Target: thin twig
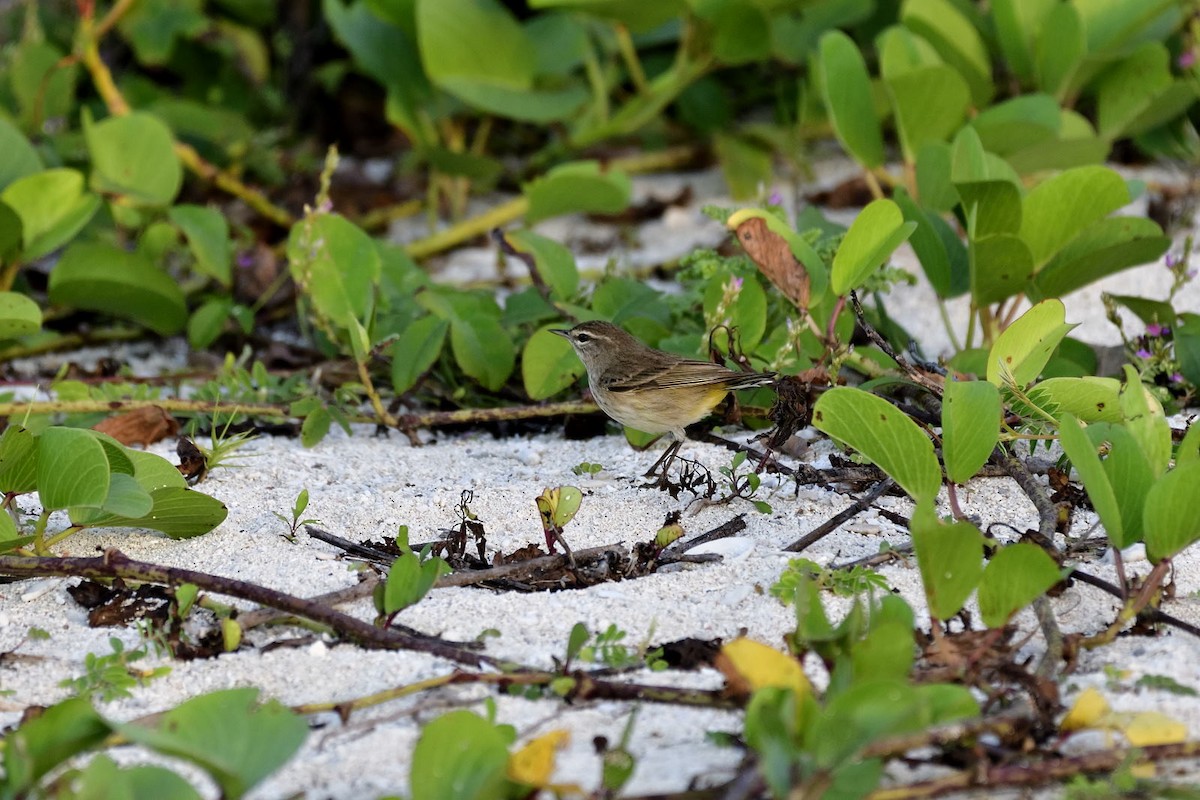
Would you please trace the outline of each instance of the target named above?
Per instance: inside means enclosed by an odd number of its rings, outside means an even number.
[[[100,557],[37,557],[0,555],[0,574],[22,577],[70,576],[97,579],[115,579],[176,586],[190,582],[204,590],[246,600],[327,626],[340,636],[368,648],[417,651],[476,667],[486,665],[501,667],[509,666],[500,660],[427,635],[414,635],[389,628],[381,628],[318,603],[252,583],[187,569],[135,561],[115,549],[109,549]]]
[[[894,481],[890,477],[879,482],[869,491],[854,501],[850,506],[804,536],[788,545],[784,550],[788,552],[801,552],[810,546],[831,533],[843,524],[871,506],[872,503],[880,497],[894,485]]]

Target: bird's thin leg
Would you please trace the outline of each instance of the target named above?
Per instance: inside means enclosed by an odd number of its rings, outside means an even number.
[[[649,470],[645,473],[643,477],[648,478],[655,477],[660,467],[662,467],[661,478],[660,483],[664,484],[668,470],[677,452],[683,444],[682,440],[676,439],[667,448],[662,455]]]

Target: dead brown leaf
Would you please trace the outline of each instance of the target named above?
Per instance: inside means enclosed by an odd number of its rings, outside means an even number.
[[[156,406],[147,406],[108,418],[95,425],[93,429],[108,435],[127,446],[145,446],[177,434],[179,429],[179,422],[163,408]]]

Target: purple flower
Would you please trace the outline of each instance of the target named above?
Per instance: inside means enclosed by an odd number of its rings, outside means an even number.
[[[246,269],[252,267],[256,262],[254,251],[250,250],[245,250],[238,253],[236,259],[236,263],[239,268]]]
[[[1169,328],[1155,323],[1151,323],[1146,326],[1146,335],[1150,337],[1159,337],[1169,333]]]
[[[1194,269],[1188,270],[1185,274],[1185,278],[1190,281],[1196,278],[1199,270]]]
[[[772,191],[768,199],[768,205],[778,206],[782,205],[783,201],[782,195],[777,191]]]
[[[1164,263],[1169,269],[1173,269],[1179,265],[1181,261],[1181,256],[1173,253],[1167,253],[1164,259]]]
[[[1184,376],[1179,372],[1174,372],[1170,377],[1170,382],[1182,384],[1185,380]]]
[[[742,289],[743,283],[743,278],[739,277],[731,277],[730,282],[730,287],[733,292],[738,292]]]
[[[1194,51],[1189,49],[1180,54],[1177,60],[1177,65],[1182,69],[1186,69],[1192,67],[1196,62],[1196,55]]]
[[[1147,349],[1143,347],[1138,349],[1135,354],[1139,358],[1143,359],[1147,359],[1151,358],[1153,354]]]

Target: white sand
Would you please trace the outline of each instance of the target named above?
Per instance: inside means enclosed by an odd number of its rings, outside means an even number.
[[[273,511],[286,515],[301,488],[311,493],[310,515],[332,532],[353,540],[383,539],[408,524],[413,541],[427,541],[458,522],[455,510],[463,489],[475,493],[471,508],[486,525],[490,552],[543,541],[533,498],[544,488],[571,483],[584,489],[583,505],[565,533],[574,549],[651,538],[668,512],[688,507],[690,499],[639,487],[639,477],[659,452],[635,453],[618,434],[579,443],[553,434],[498,440],[485,433],[433,437],[437,443],[413,449],[400,434],[378,439],[364,426],[351,438],[336,430],[312,451],[291,440],[264,437],[246,448],[255,454],[240,470],[218,469],[200,488],[227,503],[230,517],[216,531],[194,540],[175,541],[147,532],[84,532],[62,543],[60,554],[87,555],[115,546],[132,558],[206,571],[308,596],[354,584],[354,572],[331,547],[302,535],[291,545]],[[688,535],[700,534],[743,512],[748,524],[734,545],[750,552],[726,563],[686,567],[632,581],[552,594],[497,593],[479,588],[440,589],[398,617],[401,623],[452,639],[472,639],[491,627],[501,634],[488,640],[487,653],[546,668],[565,653],[568,632],[577,621],[598,632],[614,624],[628,633],[626,644],[747,635],[776,646],[794,625],[792,612],[767,593],[790,557],[780,549],[849,504],[849,497],[817,488],[794,488],[768,477],[761,492],[774,510],[764,516],[742,501],[683,516]],[[531,701],[498,695],[479,686],[430,691],[356,714],[345,726],[333,715],[321,716],[297,757],[253,792],[254,797],[364,798],[408,792],[409,759],[422,723],[460,706],[481,710],[483,697],[496,697],[500,720],[514,724],[522,740],[562,727],[573,734],[560,758],[555,779],[593,789],[601,773],[592,738],[619,739],[633,706],[614,702]],[[286,704],[343,701],[450,672],[453,664],[415,653],[370,651],[325,642],[262,653],[254,646],[303,631],[254,631],[241,651],[209,660],[173,663],[150,657],[142,665],[170,664],[172,673],[134,691],[132,698],[101,705],[104,714],[123,720],[166,709],[202,692],[251,685]],[[12,724],[26,705],[54,703],[68,695],[58,682],[81,675],[86,653],[108,653],[110,635],[137,647],[133,630],[88,629],[85,612],[65,594],[66,580],[0,584],[0,652],[15,648],[30,626],[45,628],[52,638],[21,645],[18,659],[0,664],[0,724]],[[646,704],[638,715],[630,745],[638,764],[627,793],[680,791],[693,783],[711,785],[730,777],[740,754],[711,744],[707,732],[740,730],[740,714]],[[1079,669],[1064,681],[1068,696],[1087,686],[1099,687],[1117,709],[1167,711],[1200,737],[1200,698],[1132,688],[1141,675],[1165,675],[1200,690],[1200,639],[1170,631],[1159,638],[1127,637],[1080,658]],[[908,542],[908,534],[870,510],[803,554],[817,562],[845,561]],[[961,495],[966,512],[1020,529],[1037,526],[1033,506],[1008,479],[975,480]],[[1079,584],[1053,602],[1064,631],[1096,632],[1113,617],[1117,601]],[[927,296],[913,290],[898,294],[893,312],[932,352],[944,350],[945,339]],[[1200,623],[1200,559],[1195,548],[1177,561],[1177,596],[1165,609],[1193,623]],[[1114,340],[1093,292],[1089,298],[1067,298],[1068,322],[1087,321],[1078,332],[1091,341]],[[915,563],[893,563],[880,570],[922,618],[923,602]],[[1154,265],[1111,279],[1119,291],[1161,296],[1166,269]],[[720,675],[710,670],[697,673],[635,673],[630,680],[719,688]],[[691,443],[683,451],[713,469],[729,463],[730,453],[712,445]],[[570,468],[583,461],[601,463],[605,470],[595,477],[576,477]],[[1094,514],[1079,513],[1073,533],[1079,535],[1095,523]],[[907,500],[885,497],[879,505],[907,514]],[[819,442],[810,454],[819,466],[833,448]],[[1127,671],[1111,688],[1104,670],[1111,665]],[[829,597],[831,614],[841,614],[847,601]],[[371,605],[362,601],[351,610],[369,620]],[[1086,568],[1111,579],[1111,569],[1094,563]],[[1036,634],[1025,647],[1033,655],[1043,647]],[[1022,627],[1036,630],[1031,614],[1021,614]],[[172,442],[152,448],[171,458]],[[34,501],[24,497],[19,504],[28,513]]]

